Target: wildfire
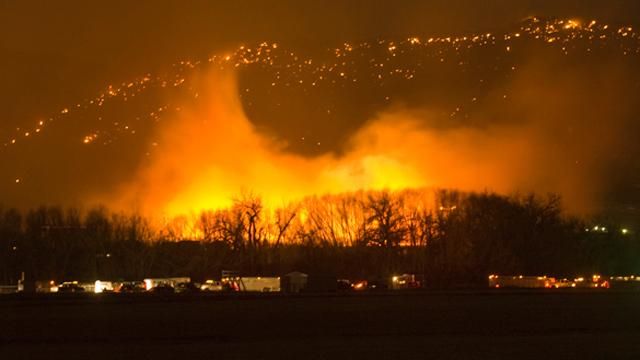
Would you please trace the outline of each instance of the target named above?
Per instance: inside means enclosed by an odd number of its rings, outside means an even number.
[[[530,157],[531,149],[521,140],[527,133],[495,132],[490,135],[474,130],[439,131],[422,128],[416,114],[398,112],[381,114],[353,136],[345,152],[340,156],[331,153],[314,157],[307,157],[285,151],[283,144],[273,140],[256,130],[244,113],[233,73],[213,71],[207,80],[209,89],[200,92],[206,101],[189,109],[184,108],[174,120],[163,124],[149,165],[140,170],[133,181],[124,184],[118,194],[116,208],[137,209],[150,216],[165,219],[231,207],[235,198],[244,193],[250,193],[260,197],[265,207],[271,209],[281,208],[290,202],[318,195],[346,193],[366,190],[449,187],[464,190],[485,190],[490,183],[491,190],[506,192],[513,190],[518,178],[513,176],[520,171],[514,164]]]
[[[577,208],[590,201],[577,190],[588,175],[588,165],[573,168],[564,176],[540,176],[535,167],[550,169],[549,174],[568,167],[558,160],[556,142],[547,139],[559,133],[548,113],[536,113],[545,98],[559,113],[566,113],[565,104],[554,103],[559,97],[547,90],[561,88],[562,76],[554,76],[554,85],[537,83],[539,77],[529,77],[525,64],[516,63],[518,51],[529,41],[539,42],[563,54],[578,51],[577,40],[588,40],[588,52],[613,40],[627,39],[619,45],[624,54],[640,54],[637,35],[631,27],[611,28],[604,24],[571,20],[542,21],[534,18],[513,31],[502,33],[475,33],[459,36],[381,40],[374,42],[348,43],[331,51],[328,58],[307,58],[284,46],[267,43],[248,45],[201,60],[183,60],[173,65],[173,70],[162,76],[149,74],[117,84],[108,85],[102,92],[79,103],[69,104],[46,119],[35,121],[29,129],[15,129],[3,144],[3,148],[17,148],[44,136],[62,120],[71,122],[86,116],[95,116],[95,121],[72,138],[92,150],[115,144],[120,139],[135,141],[142,148],[149,145],[139,170],[125,179],[117,191],[98,195],[96,201],[124,210],[132,210],[163,219],[230,207],[242,193],[257,194],[269,209],[279,208],[288,203],[309,197],[366,190],[420,188],[454,188],[466,191],[495,191],[505,193],[516,191],[558,192]],[[372,88],[380,89],[377,99],[385,108],[348,137],[347,147],[310,157],[286,151],[287,146],[255,128],[244,112],[243,105],[286,89],[309,93],[311,88],[343,95],[351,86],[365,92]],[[402,98],[393,92],[397,82],[420,84],[426,66],[455,66],[465,73],[475,66],[465,58],[471,48],[495,47],[498,58],[506,57],[502,70],[507,70],[508,86],[496,93],[475,92],[447,107],[408,110],[397,107]],[[122,117],[110,119],[106,110],[119,109],[157,88],[167,91],[167,101]],[[262,92],[259,87],[237,89],[235,75],[252,66],[265,69],[267,90]],[[483,129],[474,126],[474,117],[495,116],[493,109],[518,108],[517,124],[496,124]],[[324,150],[328,141],[302,131],[302,140]],[[451,119],[451,127],[432,124],[443,122],[441,113]],[[147,121],[154,125],[151,136],[142,132]],[[328,97],[326,115],[337,113]],[[594,146],[606,147],[608,142],[598,139]],[[568,158],[580,151],[566,151]],[[487,82],[483,76],[477,79],[481,85]],[[614,130],[605,139],[614,139]]]

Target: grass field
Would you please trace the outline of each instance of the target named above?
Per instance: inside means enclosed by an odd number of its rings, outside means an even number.
[[[446,359],[640,359],[640,292],[592,291],[557,291],[420,292],[286,296],[278,295],[255,296],[186,295],[162,296],[104,294],[100,295],[0,296],[0,359],[70,358],[75,359],[163,359],[167,358],[250,359],[393,359],[401,358]]]

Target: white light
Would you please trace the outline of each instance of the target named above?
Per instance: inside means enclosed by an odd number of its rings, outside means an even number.
[[[102,293],[104,291],[104,287],[101,281],[96,279],[94,287],[94,292],[97,293]]]

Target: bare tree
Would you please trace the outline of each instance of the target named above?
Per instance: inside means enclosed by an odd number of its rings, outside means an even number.
[[[366,228],[366,240],[368,245],[378,246],[390,248],[399,246],[404,238],[407,231],[405,219],[402,209],[402,199],[396,196],[391,195],[387,190],[376,194],[370,194],[365,205],[367,217]]]

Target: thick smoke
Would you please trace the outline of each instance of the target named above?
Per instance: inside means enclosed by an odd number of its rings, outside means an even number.
[[[623,107],[625,75],[619,66],[604,67],[600,74],[578,68],[568,71],[533,62],[518,76],[495,89],[496,95],[481,103],[473,114],[475,119],[467,125],[443,126],[437,123],[436,110],[394,105],[377,115],[352,135],[340,155],[332,153],[312,158],[287,152],[285,143],[257,131],[245,114],[237,91],[235,74],[215,71],[202,76],[201,103],[183,108],[178,117],[161,125],[151,161],[116,193],[97,199],[120,209],[133,209],[154,217],[169,217],[229,206],[235,197],[246,191],[261,196],[267,205],[273,207],[311,195],[348,192],[363,189],[448,188],[469,191],[494,191],[506,194],[519,192],[558,193],[563,196],[566,209],[571,213],[588,214],[598,210],[606,187],[606,173],[620,148],[616,146],[624,128],[624,121],[606,121],[613,119],[627,119],[630,109]]]

